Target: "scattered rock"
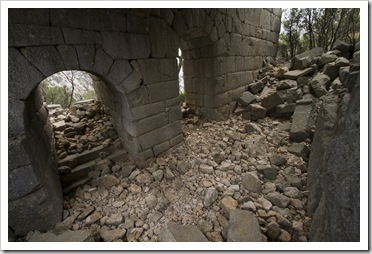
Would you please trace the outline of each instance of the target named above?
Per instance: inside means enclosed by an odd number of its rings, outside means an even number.
[[[230,212],[230,216],[228,226],[226,230],[226,241],[231,242],[258,242],[262,241],[260,228],[258,221],[256,217],[252,212],[237,209]]]
[[[208,240],[202,232],[195,226],[187,226],[179,225],[173,222],[167,222],[161,231],[158,238],[160,242],[207,242]]]

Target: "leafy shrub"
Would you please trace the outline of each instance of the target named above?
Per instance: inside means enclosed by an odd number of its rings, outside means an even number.
[[[62,87],[58,86],[49,86],[48,82],[42,81],[40,84],[41,89],[44,99],[44,101],[48,104],[60,104],[63,108],[67,108],[70,104],[71,99],[71,95]]]

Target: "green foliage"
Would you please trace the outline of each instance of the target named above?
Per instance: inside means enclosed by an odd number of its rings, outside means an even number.
[[[82,100],[95,99],[96,97],[95,91],[94,90],[91,90],[87,91],[81,95]]]
[[[354,45],[359,41],[360,17],[360,10],[351,8],[309,8],[301,9],[293,8],[291,9],[284,9],[282,17],[282,27],[283,29],[279,37],[278,54],[284,57],[289,58],[295,55],[316,47],[322,47],[326,51],[330,50],[337,38],[341,40]]]
[[[63,87],[57,86],[49,86],[48,81],[47,83],[45,80],[40,83],[41,90],[44,98],[44,101],[48,104],[60,104],[63,108],[67,108],[70,104],[71,96]]]
[[[180,92],[179,95],[180,101],[183,102],[185,101],[185,93],[184,92]]]

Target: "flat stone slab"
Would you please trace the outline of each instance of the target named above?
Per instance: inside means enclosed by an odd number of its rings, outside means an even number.
[[[185,225],[180,225],[173,222],[168,222],[162,230],[159,235],[158,241],[163,242],[208,242],[208,240],[204,235],[199,229],[199,228],[195,226]]]
[[[35,231],[35,232],[30,238],[27,242],[94,242],[94,238],[91,234],[89,230],[80,230],[74,231],[68,230],[58,235],[55,234],[49,231],[45,233],[40,233],[39,231]]]
[[[252,212],[238,209],[237,209],[230,212],[230,216],[228,226],[226,232],[226,242],[261,242],[262,240],[261,232],[258,221],[256,217]]]
[[[306,105],[298,104],[297,103],[296,108],[294,113],[290,131],[290,139],[295,142],[300,142],[310,137],[310,126],[314,105],[313,103],[309,104],[304,104]]]
[[[311,68],[307,68],[303,70],[295,70],[289,71],[283,74],[284,78],[288,79],[292,79],[296,80],[299,77],[305,76],[311,73],[312,71],[313,73],[313,69]]]

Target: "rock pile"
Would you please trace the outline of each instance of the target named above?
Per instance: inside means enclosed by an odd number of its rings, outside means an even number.
[[[324,53],[317,49],[298,57],[293,66],[298,69],[289,71],[284,67],[267,67],[262,70],[261,77],[254,83],[248,86],[248,91],[243,94],[234,115],[224,122],[206,122],[189,112],[184,114],[193,116],[183,120],[184,143],[164,156],[157,159],[150,167],[139,169],[129,160],[113,164],[108,161],[102,162],[102,166],[91,173],[92,181],[78,187],[73,196],[65,199],[64,204],[63,221],[55,226],[53,232],[58,235],[69,230],[74,231],[88,230],[96,241],[309,241],[311,236],[309,231],[312,221],[306,210],[309,200],[309,192],[307,188],[308,175],[307,171],[316,114],[323,93],[342,96],[351,84],[352,72],[358,68],[356,52],[352,60],[341,58],[342,50]],[[335,69],[339,70],[338,77],[331,76]],[[32,231],[25,240],[32,240]]]
[[[63,191],[66,194],[72,191],[77,187],[91,180],[92,176],[88,174],[98,169],[105,169],[105,172],[111,172],[107,166],[127,159],[127,153],[122,148],[118,135],[109,118],[104,112],[100,101],[90,100],[76,102],[70,109],[63,109],[58,105],[49,105],[49,115],[53,128],[57,155],[59,159],[59,170],[61,181],[64,187]]]

